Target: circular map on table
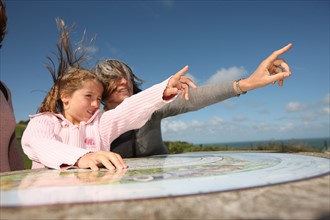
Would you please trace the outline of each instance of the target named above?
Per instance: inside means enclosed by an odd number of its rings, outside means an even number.
[[[49,205],[54,204],[73,203],[114,201],[188,195],[250,188],[301,180],[322,175],[328,175],[330,171],[330,159],[293,154],[265,153],[197,152],[199,153],[189,153],[141,158],[124,159],[129,168],[125,170],[109,171],[105,169],[95,172],[90,170],[74,169],[64,171],[44,169],[19,171],[0,174],[1,206]]]

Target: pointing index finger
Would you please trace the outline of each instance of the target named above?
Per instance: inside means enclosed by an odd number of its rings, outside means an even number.
[[[273,62],[281,55],[285,53],[290,49],[291,49],[292,45],[290,42],[289,44],[280,49],[273,52],[266,60],[268,62]]]
[[[176,73],[173,77],[174,78],[178,80],[179,80],[182,75],[186,73],[185,72],[189,69],[189,67],[187,64],[186,66]]]

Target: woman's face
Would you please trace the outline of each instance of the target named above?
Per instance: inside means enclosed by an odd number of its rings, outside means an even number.
[[[70,121],[74,124],[78,124],[82,121],[87,121],[93,116],[95,112],[99,109],[103,91],[103,85],[99,81],[95,80],[88,80],[83,83],[82,88],[77,90],[71,95],[62,94],[61,99],[63,103],[64,109],[64,117]]]
[[[133,85],[131,81],[129,81],[123,77],[121,79],[116,82],[116,87],[112,93],[107,97],[104,103],[105,105],[105,109],[108,110],[113,109],[119,105],[123,100],[133,95]]]

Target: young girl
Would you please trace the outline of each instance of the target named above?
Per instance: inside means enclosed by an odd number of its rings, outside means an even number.
[[[60,34],[60,41],[57,46],[59,53],[58,57],[59,62],[58,77],[55,76],[55,71],[51,71],[55,83],[41,105],[36,115],[30,116],[30,121],[22,137],[22,146],[24,151],[33,162],[32,168],[40,168],[45,167],[57,169],[66,169],[75,167],[96,170],[103,166],[109,169],[124,169],[126,166],[120,155],[110,152],[108,147],[113,140],[126,131],[139,128],[148,120],[152,113],[174,99],[180,90],[188,99],[188,85],[195,87],[194,83],[187,77],[181,76],[188,70],[187,66],[167,80],[127,99],[115,109],[102,113],[99,109],[104,89],[102,83],[94,72],[79,67],[79,63],[82,59],[84,54],[77,58],[77,51],[72,54],[69,42],[69,29],[62,20],[57,20]]]

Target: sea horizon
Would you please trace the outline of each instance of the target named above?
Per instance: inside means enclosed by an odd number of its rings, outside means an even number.
[[[248,149],[255,148],[259,146],[263,146],[271,144],[287,144],[297,146],[305,146],[309,148],[316,148],[320,151],[324,149],[329,149],[330,147],[330,137],[317,137],[315,138],[301,138],[279,139],[260,140],[240,141],[225,142],[203,143],[197,144],[195,145],[208,146],[224,146],[230,148]]]

